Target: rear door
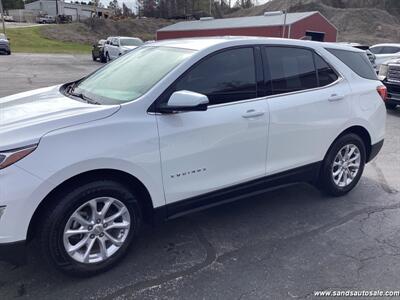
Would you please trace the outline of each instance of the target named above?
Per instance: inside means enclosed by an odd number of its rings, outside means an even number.
[[[207,111],[157,115],[164,186],[167,203],[172,203],[180,200],[189,198],[265,176],[265,168],[267,144],[268,108],[265,98],[258,98],[258,90],[257,77],[262,76],[261,63],[256,76],[255,57],[254,50],[251,46],[226,50],[209,56],[196,65],[174,84],[161,101],[167,101],[174,91],[186,90],[201,93],[208,96],[210,103]]]
[[[266,64],[265,73],[270,75],[271,80],[268,86],[268,90],[271,95],[268,100],[270,113],[269,145],[267,163],[267,174],[277,173],[316,162],[321,161],[339,129],[347,120],[350,113],[349,105],[346,99],[350,93],[350,89],[347,83],[339,78],[338,74],[318,55],[312,49],[293,47],[265,47],[264,52]]]

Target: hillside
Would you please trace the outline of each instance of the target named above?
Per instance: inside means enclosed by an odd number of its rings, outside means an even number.
[[[266,11],[282,10],[286,9],[290,12],[315,11],[319,11],[331,21],[339,29],[339,41],[357,42],[371,44],[383,42],[400,42],[400,15],[397,10],[385,7],[385,2],[381,0],[350,0],[346,1],[334,0],[273,0],[263,5],[244,10],[240,10],[226,17],[252,16],[261,15]]]
[[[112,20],[98,19],[88,20],[82,23],[76,23],[47,26],[41,28],[41,34],[48,39],[60,40],[66,42],[73,42],[85,44],[91,44],[100,39],[106,38],[109,36],[133,36],[138,37],[144,40],[154,40],[156,31],[160,28],[167,26],[174,22],[170,20],[149,18],[147,19],[125,19],[116,21]]]

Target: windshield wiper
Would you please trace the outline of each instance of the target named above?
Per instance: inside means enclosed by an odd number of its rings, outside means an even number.
[[[94,104],[98,105],[102,104],[86,96],[82,93],[77,93],[75,92],[76,82],[72,84],[68,87],[67,93],[72,96],[75,97],[79,98],[86,102],[90,104]]]

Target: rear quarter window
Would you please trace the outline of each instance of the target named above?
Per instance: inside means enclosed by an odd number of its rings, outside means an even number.
[[[377,80],[377,76],[367,56],[365,53],[355,52],[347,50],[335,49],[325,49],[335,56],[345,64],[357,74],[362,77],[366,79]]]

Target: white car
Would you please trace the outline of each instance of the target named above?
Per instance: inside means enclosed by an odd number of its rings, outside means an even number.
[[[106,42],[104,49],[105,57],[107,62],[111,60],[115,59],[128,52],[144,44],[142,40],[138,38],[124,37],[109,37]]]
[[[343,196],[355,187],[363,173],[364,165],[377,155],[384,142],[386,112],[384,101],[386,89],[377,79],[364,51],[341,45],[295,40],[235,37],[161,41],[143,46],[76,82],[18,94],[0,99],[1,110],[0,145],[0,255],[2,259],[18,261],[29,241],[39,239],[43,257],[59,269],[71,274],[90,275],[106,270],[120,260],[139,231],[141,223],[170,219],[195,210],[257,194],[275,186],[299,181],[313,183],[332,196]]]
[[[377,67],[377,71],[379,71],[380,66],[384,63],[388,61],[396,58],[400,58],[400,44],[390,43],[386,43],[388,44],[378,44],[373,46],[369,49],[376,57],[375,62]]]

